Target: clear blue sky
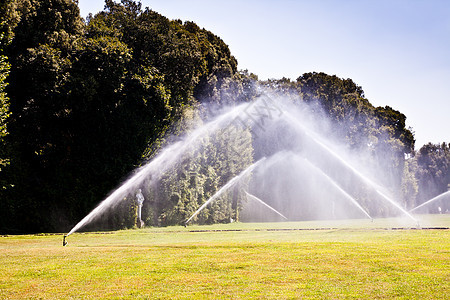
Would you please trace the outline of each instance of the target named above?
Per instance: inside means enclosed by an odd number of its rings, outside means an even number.
[[[288,77],[294,80],[303,73],[315,71],[352,79],[363,88],[368,99],[375,106],[390,106],[407,115],[407,126],[411,126],[415,132],[417,150],[426,142],[450,142],[450,0],[314,0],[306,1],[284,0],[240,0],[215,1],[211,0],[142,0],[142,6],[150,8],[171,19],[190,20],[220,36],[230,48],[232,53],[238,59],[238,69],[246,69],[258,75],[260,79]],[[104,0],[79,0],[82,17],[103,10]]]

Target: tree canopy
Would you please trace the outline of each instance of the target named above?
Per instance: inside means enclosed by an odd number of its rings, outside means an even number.
[[[133,0],[123,0],[119,3],[106,0],[104,10],[83,20],[75,0],[7,0],[0,3],[0,206],[0,232],[66,231],[84,216],[134,169],[144,161],[152,158],[166,142],[166,137],[187,132],[190,122],[197,121],[205,105],[233,105],[252,100],[258,93],[257,85],[270,87],[287,96],[294,95],[306,103],[316,103],[327,116],[339,126],[337,137],[355,151],[368,147],[379,163],[392,170],[391,184],[398,189],[409,184],[404,193],[418,202],[431,195],[430,182],[443,191],[449,180],[447,169],[448,145],[429,145],[418,151],[416,163],[405,163],[404,154],[414,155],[414,135],[405,125],[406,116],[390,107],[373,107],[365,97],[362,88],[351,80],[316,72],[303,74],[295,82],[285,78],[263,82],[247,71],[238,71],[237,61],[221,38],[190,21],[171,20]],[[239,129],[230,134],[225,132],[203,142],[215,154],[208,159],[201,151],[193,154],[191,159],[166,174],[157,190],[148,188],[146,196],[152,198],[144,208],[148,224],[158,226],[180,223],[225,183],[259,157],[251,145],[255,142],[249,130]],[[239,219],[240,193],[230,193],[231,202],[216,202],[216,208],[200,215],[197,221],[205,223],[223,222],[230,218]],[[110,226],[123,227],[136,225],[131,198],[126,209]]]

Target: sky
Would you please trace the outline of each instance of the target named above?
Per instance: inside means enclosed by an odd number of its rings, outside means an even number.
[[[229,0],[225,1],[207,0],[142,0],[142,7],[148,7],[170,19],[180,19],[184,21],[192,21],[222,38],[238,61],[238,69],[252,72],[262,79],[287,77],[294,80],[306,72],[323,72],[343,78],[350,78],[364,90],[366,98],[375,106],[389,106],[405,114],[407,126],[412,127],[416,140],[416,150],[428,142],[437,143],[450,142],[450,1],[444,0],[301,0]],[[104,0],[78,0],[82,17],[103,10]]]

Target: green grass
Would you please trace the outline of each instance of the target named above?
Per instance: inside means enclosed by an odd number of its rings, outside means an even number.
[[[212,298],[232,299],[247,298],[276,299],[343,299],[347,298],[388,299],[448,299],[450,271],[450,230],[385,230],[391,227],[408,227],[404,221],[390,220],[359,220],[349,222],[337,221],[249,224],[241,223],[207,226],[174,227],[119,231],[107,233],[76,233],[68,237],[68,246],[62,247],[62,235],[29,235],[0,237],[0,299],[81,299],[86,298],[167,299]],[[420,217],[422,226],[449,226],[450,220],[448,216]]]

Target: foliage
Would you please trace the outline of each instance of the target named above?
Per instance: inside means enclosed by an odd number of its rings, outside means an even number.
[[[8,75],[10,66],[7,61],[7,57],[0,54],[0,172],[3,165],[6,164],[6,151],[5,153],[6,146],[4,140],[8,133],[7,126],[7,120],[10,114],[9,107],[9,99],[5,91],[5,89],[8,84],[6,80]]]
[[[133,0],[105,1],[105,10],[83,21],[75,0],[5,0],[0,5],[0,160],[1,183],[0,232],[66,231],[91,210],[138,165],[156,155],[170,140],[170,136],[179,136],[191,129],[213,107],[252,101],[259,93],[259,86],[269,86],[293,100],[314,104],[311,114],[324,112],[336,127],[336,137],[352,151],[369,153],[377,164],[390,171],[384,182],[409,205],[430,196],[434,188],[442,191],[449,182],[445,159],[425,149],[414,158],[414,135],[405,125],[406,116],[390,107],[373,107],[365,97],[362,88],[349,79],[343,79],[322,73],[307,73],[292,81],[286,78],[260,82],[255,74],[237,70],[237,62],[221,38],[191,22],[169,19]],[[202,149],[192,149],[190,160],[184,160],[166,174],[158,188],[147,186],[148,205],[143,209],[149,225],[168,225],[182,222],[224,184],[264,154],[257,152],[257,141],[248,130],[231,127],[204,140],[201,148],[211,152],[207,157]],[[199,223],[225,222],[231,218],[238,220],[242,196],[237,187],[197,217]],[[133,199],[128,198],[114,219],[102,227],[133,227],[136,221]],[[371,196],[359,189],[362,202]],[[404,154],[412,156],[411,161],[404,161]],[[439,150],[448,153],[448,145]]]
[[[208,135],[197,145],[188,150],[171,169],[167,171],[159,182],[150,184],[146,187],[146,198],[143,215],[146,219],[145,224],[153,226],[164,226],[184,223],[189,217],[221,187],[251,164],[253,160],[253,154],[251,144],[252,137],[248,129],[242,129],[232,124],[220,131]],[[236,188],[226,193],[201,212],[193,222],[197,221],[201,224],[228,223],[230,219],[238,220],[242,195],[241,189]],[[178,127],[185,127],[187,123],[191,126],[200,126],[199,121],[195,125],[196,114],[189,111],[184,114]],[[240,187],[245,186],[245,179]]]
[[[313,72],[302,74],[294,83],[285,78],[278,80],[270,80],[264,84],[286,94],[294,101],[303,101],[310,105],[312,113],[319,115],[323,113],[333,126],[333,137],[347,146],[350,153],[361,154],[371,158],[363,162],[368,166],[378,166],[385,171],[385,176],[379,178],[382,184],[390,189],[391,193],[398,198],[402,198],[411,202],[414,192],[414,178],[407,178],[411,175],[405,164],[405,155],[413,153],[415,139],[410,129],[406,128],[406,116],[388,106],[384,107],[374,107],[364,96],[364,91],[350,79],[343,79],[336,76]],[[368,193],[361,186],[355,190],[354,185],[346,188],[352,190],[370,211],[375,215],[383,215],[380,205],[371,205],[368,200],[377,196]],[[330,160],[322,159],[324,165],[334,163]]]
[[[9,106],[9,99],[5,91],[7,84],[8,84],[6,80],[8,75],[10,66],[7,60],[6,56],[1,55],[0,51],[0,175],[4,174],[3,169],[9,164],[9,160],[8,147],[5,140],[7,135],[8,135],[7,120],[10,115]],[[2,179],[0,179],[0,190],[4,190],[8,188],[8,182],[4,180],[2,175]]]
[[[416,175],[418,169],[417,160],[414,158],[410,158],[405,161],[403,173],[401,186],[402,190],[402,199],[403,203],[402,203],[405,208],[412,209],[416,206],[416,199],[419,189],[418,181]]]
[[[442,193],[447,192],[450,188],[450,148],[449,144],[445,142],[441,144],[435,144],[429,143],[420,148],[417,153],[415,158],[418,166],[416,173],[416,177],[418,181],[419,191],[417,198],[416,206]],[[442,203],[444,210],[450,209],[450,206],[447,200],[446,204]]]
[[[14,1],[10,0],[5,0],[0,5],[0,174],[2,174],[2,170],[9,162],[8,147],[5,140],[8,133],[7,123],[10,115],[10,105],[9,98],[6,92],[6,88],[8,84],[7,78],[10,70],[10,64],[5,50],[10,43],[12,36],[12,30],[15,24],[15,20],[16,16],[14,8]],[[6,188],[4,180],[0,180],[0,189],[2,190]]]
[[[83,23],[76,2],[69,0],[22,0],[16,2],[17,22],[10,22],[14,38],[7,50],[11,63],[11,73],[8,90],[11,101],[8,129],[11,133],[7,142],[11,150],[10,164],[5,174],[10,187],[2,196],[7,218],[3,219],[0,228],[14,227],[22,231],[49,230],[67,230],[88,212],[141,161],[144,153],[156,143],[189,106],[196,105],[200,96],[222,101],[222,95],[213,95],[204,91],[240,88],[243,76],[237,72],[237,63],[221,39],[191,22],[171,21],[149,9],[142,10],[139,2],[123,0],[121,4],[106,0],[105,10]],[[1,106],[5,116],[9,108],[6,104]]]

